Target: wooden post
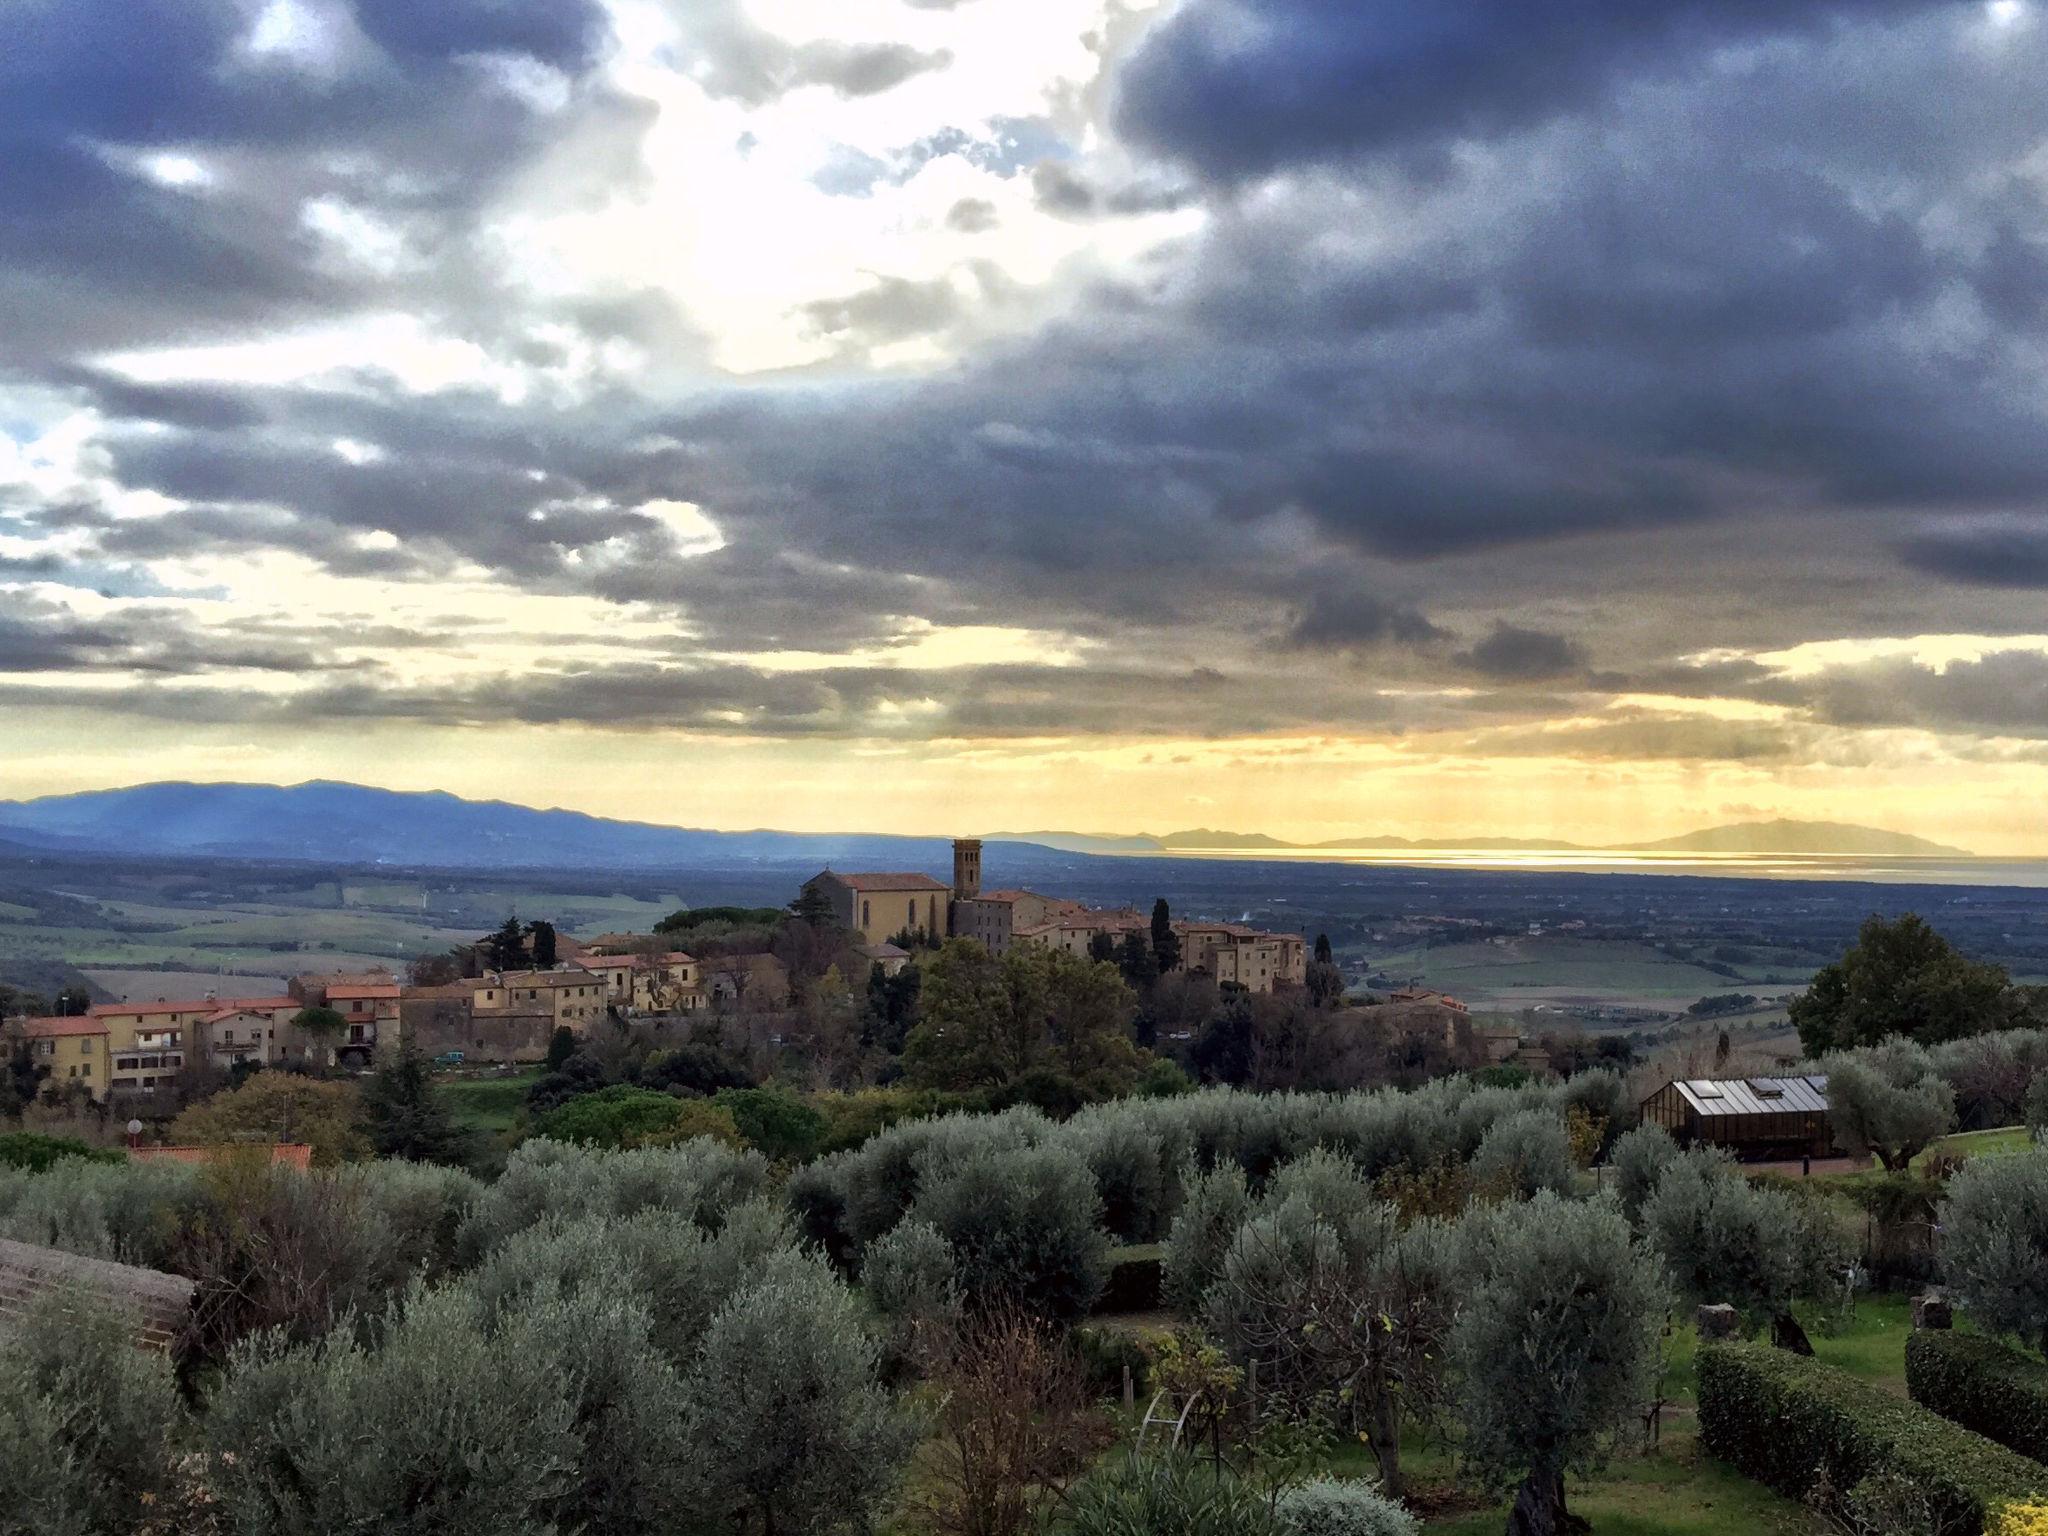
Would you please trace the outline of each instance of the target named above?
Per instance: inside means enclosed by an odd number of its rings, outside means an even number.
[[[1125,1364],[1122,1369],[1123,1405],[1127,1413],[1134,1411],[1135,1405],[1135,1384],[1133,1374],[1129,1365]]]

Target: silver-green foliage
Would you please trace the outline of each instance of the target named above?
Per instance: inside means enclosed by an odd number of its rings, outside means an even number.
[[[1457,1374],[1467,1460],[1477,1473],[1502,1482],[1522,1476],[1539,1487],[1571,1470],[1596,1464],[1620,1429],[1652,1393],[1660,1365],[1659,1331],[1669,1302],[1664,1280],[1635,1247],[1620,1212],[1606,1202],[1574,1202],[1545,1192],[1532,1199],[1472,1213],[1458,1227],[1458,1271],[1463,1302],[1450,1336],[1450,1355]]]
[[[558,1512],[578,1483],[585,1448],[577,1432],[577,1393],[566,1383],[549,1324],[573,1325],[540,1309],[523,1309],[496,1332],[487,1327],[482,1307],[465,1287],[414,1290],[376,1347],[338,1330],[319,1345],[288,1350],[272,1335],[239,1347],[206,1421],[217,1493],[235,1536],[332,1536],[371,1531],[397,1536],[552,1536]]]
[[[1856,1153],[1875,1153],[1888,1169],[1902,1170],[1916,1153],[1955,1127],[1955,1090],[1938,1072],[1926,1048],[1900,1037],[1876,1046],[1833,1054],[1823,1059],[1832,1124],[1844,1145]]]
[[[182,1412],[169,1365],[162,1354],[135,1347],[132,1326],[117,1313],[80,1308],[75,1301],[46,1292],[14,1327],[0,1325],[0,1532],[7,1536],[130,1536],[165,1486],[174,1439],[181,1426]]]
[[[1100,1225],[1100,1199],[1086,1164],[1072,1150],[1044,1144],[1009,1153],[983,1151],[943,1169],[933,1165],[910,1215],[938,1230],[951,1247],[962,1292],[972,1305],[1019,1305],[1037,1315],[1069,1323],[1085,1315],[1108,1281],[1108,1241]]]
[[[818,1263],[804,1260],[776,1264],[760,1281],[732,1297],[711,1324],[690,1381],[689,1447],[700,1459],[708,1486],[704,1504],[733,1527],[783,1533],[865,1529],[881,1501],[892,1491],[915,1439],[915,1428],[877,1384],[877,1352],[848,1290]]]
[[[1794,1298],[1819,1294],[1843,1260],[1839,1238],[1815,1203],[1782,1190],[1754,1186],[1724,1159],[1698,1150],[1682,1154],[1666,1171],[1642,1209],[1640,1225],[1648,1244],[1660,1255],[1679,1294],[1696,1303],[1732,1305],[1752,1321],[1784,1313]]]
[[[1184,1196],[1164,1244],[1162,1283],[1167,1302],[1185,1312],[1199,1308],[1205,1293],[1220,1276],[1238,1230],[1251,1213],[1252,1203],[1244,1172],[1232,1163],[1199,1174],[1189,1170],[1183,1173]]]
[[[1628,1132],[1616,1141],[1609,1152],[1607,1163],[1622,1213],[1633,1227],[1640,1227],[1643,1208],[1664,1176],[1685,1154],[1661,1126],[1645,1123]]]
[[[955,1314],[959,1304],[959,1287],[952,1249],[939,1230],[922,1221],[908,1221],[899,1224],[866,1250],[859,1277],[869,1302],[878,1315],[895,1323],[941,1322]]]
[[[1421,1528],[1415,1517],[1402,1506],[1362,1481],[1320,1477],[1281,1491],[1274,1506],[1281,1523],[1292,1536],[1417,1536]]]
[[[2036,1349],[2048,1341],[2048,1147],[2007,1156],[1971,1158],[1949,1182],[1939,1221],[1939,1255],[1950,1288],[1972,1319],[1989,1332],[2013,1335]]]
[[[1472,1158],[1472,1172],[1483,1188],[1499,1183],[1523,1199],[1546,1190],[1562,1195],[1571,1193],[1575,1179],[1570,1143],[1564,1124],[1557,1114],[1545,1109],[1522,1109],[1497,1120],[1487,1131]]]
[[[93,1257],[155,1268],[166,1268],[178,1237],[202,1202],[200,1171],[187,1165],[158,1163],[107,1164],[67,1157],[40,1174],[0,1169],[0,1237]]]
[[[758,1152],[737,1150],[705,1137],[673,1146],[606,1152],[538,1137],[522,1144],[512,1155],[502,1176],[477,1200],[461,1231],[461,1247],[470,1260],[480,1258],[510,1237],[548,1218],[625,1217],[647,1210],[674,1210],[707,1230],[715,1229],[734,1206],[763,1193],[769,1165]]]

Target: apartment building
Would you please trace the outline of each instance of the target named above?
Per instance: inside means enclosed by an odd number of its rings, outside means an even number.
[[[208,1021],[228,1012],[254,1014],[268,1021],[264,1026],[266,1045],[275,1051],[279,1029],[289,1030],[289,1021],[303,1006],[296,998],[285,996],[259,998],[164,1000],[148,1003],[129,1002],[95,1005],[90,1016],[107,1028],[110,1060],[109,1085],[110,1092],[148,1094],[170,1086],[185,1063],[188,1051],[208,1050]]]
[[[287,990],[304,1008],[323,1007],[341,1015],[346,1024],[340,1038],[325,1042],[337,1060],[357,1065],[366,1064],[380,1046],[395,1044],[400,1032],[402,989],[389,972],[376,971],[358,974],[306,975],[292,979]]]

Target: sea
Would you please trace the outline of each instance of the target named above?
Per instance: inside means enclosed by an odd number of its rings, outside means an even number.
[[[1392,867],[1601,874],[1652,874],[1765,879],[2048,888],[2048,858],[1869,857],[1828,854],[1710,854],[1618,849],[1504,849],[1446,847],[1442,848],[1174,849],[1172,856],[1275,862],[1351,863]]]

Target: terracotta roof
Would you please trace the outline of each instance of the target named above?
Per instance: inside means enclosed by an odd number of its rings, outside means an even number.
[[[203,1013],[217,1011],[224,1008],[250,1010],[298,1009],[301,1005],[299,1000],[288,996],[254,998],[205,998],[105,1004],[94,1005],[91,1011],[94,1018],[165,1013]]]
[[[19,1025],[29,1038],[47,1038],[102,1035],[109,1033],[107,1025],[89,1016],[52,1016],[19,1018],[5,1021],[10,1025]]]
[[[591,984],[600,979],[587,969],[569,970],[508,972],[503,974],[497,983],[508,987],[549,988]],[[477,984],[491,985],[487,979]]]
[[[324,989],[328,998],[359,999],[398,998],[401,994],[401,988],[395,983],[352,983],[340,986],[330,985]]]
[[[207,1015],[202,1021],[207,1024],[212,1024],[252,1014],[253,1010],[231,1007]],[[254,1016],[268,1017],[258,1014]]]
[[[854,889],[875,892],[896,892],[919,891],[946,892],[950,890],[950,885],[922,873],[898,872],[843,873],[825,871],[840,882]]]

